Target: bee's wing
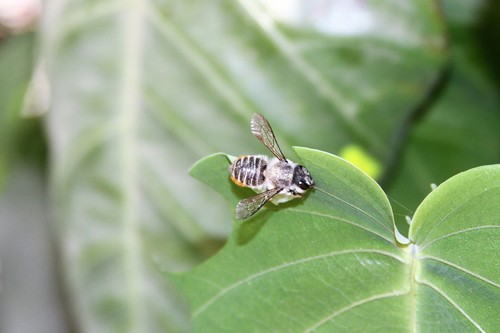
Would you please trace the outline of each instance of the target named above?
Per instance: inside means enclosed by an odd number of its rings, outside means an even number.
[[[251,197],[240,201],[237,205],[236,210],[236,219],[242,220],[247,218],[251,216],[255,213],[268,201],[283,189],[281,188],[274,188]]]
[[[272,129],[268,121],[264,117],[264,116],[258,113],[255,113],[252,118],[251,123],[251,131],[279,160],[286,161],[286,159],[279,146]]]

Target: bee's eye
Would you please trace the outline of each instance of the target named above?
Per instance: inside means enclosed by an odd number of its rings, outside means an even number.
[[[309,187],[306,183],[301,181],[301,182],[298,183],[299,188],[301,188],[303,190],[307,190]]]

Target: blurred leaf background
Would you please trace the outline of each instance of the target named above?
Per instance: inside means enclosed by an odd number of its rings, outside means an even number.
[[[291,145],[307,146],[343,155],[348,147],[356,147],[362,156],[380,167],[377,179],[391,198],[401,232],[408,230],[403,216],[410,215],[432,187],[455,174],[473,167],[500,162],[500,107],[499,103],[500,65],[500,7],[496,1],[292,1],[288,3],[263,1],[60,1],[45,1],[39,23],[34,31],[13,33],[7,27],[0,30],[0,331],[5,332],[108,332],[183,332],[189,330],[187,307],[177,290],[165,280],[164,271],[186,271],[218,250],[230,232],[233,209],[210,189],[187,176],[187,170],[198,158],[220,151],[234,155],[266,152],[249,131],[249,120],[253,112],[261,112],[270,120],[286,154],[293,156]],[[50,94],[47,113],[40,115]]]

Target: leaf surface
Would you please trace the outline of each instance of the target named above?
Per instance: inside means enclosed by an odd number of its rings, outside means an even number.
[[[500,165],[475,168],[460,174],[445,182],[430,194],[417,209],[410,230],[410,238],[416,245],[415,277],[417,298],[417,312],[423,317],[428,315],[431,321],[422,320],[417,323],[419,330],[423,332],[432,330],[467,331],[477,330],[483,332],[494,331],[500,323],[497,313],[500,296],[500,268],[497,263],[500,252]],[[438,318],[447,318],[444,322]]]
[[[206,258],[218,248],[218,239],[227,236],[229,215],[226,203],[209,190],[188,177],[186,171],[193,162],[203,156],[221,150],[236,154],[258,152],[262,147],[248,131],[249,119],[254,112],[262,112],[273,124],[287,155],[293,142],[335,151],[352,142],[360,145],[381,161],[391,155],[391,140],[416,103],[425,97],[447,56],[443,25],[439,12],[432,2],[422,1],[401,6],[399,1],[363,5],[362,12],[369,16],[371,24],[364,30],[348,34],[322,30],[315,26],[314,9],[308,11],[308,23],[286,22],[264,6],[266,2],[242,1],[90,1],[64,0],[48,2],[42,23],[41,43],[52,92],[52,104],[47,123],[51,154],[51,179],[63,264],[77,317],[87,331],[154,332],[188,331],[187,316],[173,287],[165,282],[158,268],[167,271],[185,270]],[[372,212],[381,224],[371,226],[359,219],[351,222],[376,237],[389,238],[390,223],[378,216],[387,213],[384,207]],[[366,208],[374,203],[366,198]],[[389,17],[402,17],[397,22]]]
[[[499,253],[500,209],[497,204],[500,197],[500,166],[488,166],[470,170],[451,179],[439,187],[419,207],[410,233],[412,243],[406,247],[397,245],[394,236],[392,211],[386,196],[374,181],[354,166],[333,155],[315,150],[297,147],[296,152],[315,180],[318,187],[303,199],[276,206],[270,204],[248,221],[234,224],[234,231],[224,248],[215,256],[191,272],[173,276],[174,281],[184,290],[192,307],[193,327],[195,332],[274,331],[305,332],[347,332],[358,331],[425,332],[434,331],[447,332],[492,331],[498,324],[498,318],[493,313],[500,296],[498,267],[494,266]],[[233,192],[226,173],[218,172],[227,168],[229,161],[220,154],[201,161],[192,169],[199,175],[208,174],[207,166],[215,171],[206,180],[219,192],[232,195],[231,204],[245,196],[239,189]],[[487,253],[478,260],[478,256],[483,250]]]

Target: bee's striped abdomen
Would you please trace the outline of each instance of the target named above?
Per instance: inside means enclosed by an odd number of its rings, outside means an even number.
[[[245,187],[257,187],[263,184],[265,180],[264,172],[267,167],[267,161],[263,157],[250,155],[242,156],[238,158],[230,165],[229,170],[231,178],[237,185]]]

